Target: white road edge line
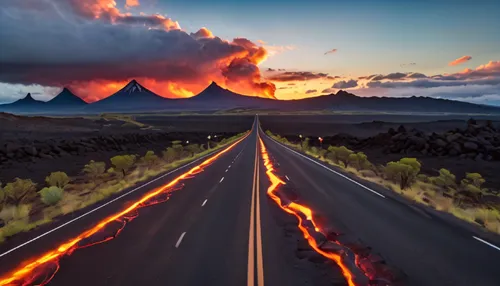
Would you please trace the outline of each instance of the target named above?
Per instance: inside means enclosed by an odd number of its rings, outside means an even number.
[[[290,181],[289,177],[286,175],[285,176],[288,181]]]
[[[484,240],[478,237],[474,236],[473,237],[473,238],[487,245],[500,251],[500,247],[499,247]]]
[[[175,246],[177,249],[181,243],[184,236],[185,236],[186,232],[183,232],[179,238]]]
[[[201,206],[203,207],[207,202],[208,199],[205,199]]]
[[[223,176],[219,182],[220,184],[224,179],[224,178]]]
[[[44,233],[15,247],[1,254],[0,253],[0,258],[12,252],[33,242],[43,237],[76,221],[104,207],[132,193],[142,188],[175,172],[179,170],[189,166],[207,157],[217,153],[216,151],[212,153],[208,154],[197,159],[185,165],[179,167],[159,177],[154,179],[119,196],[114,199],[107,202],[79,216],[67,222]]]
[[[296,154],[320,166],[351,182],[375,194],[383,198],[385,198],[385,196],[373,190],[354,180],[342,174],[323,165],[315,161],[300,153],[293,150],[271,138],[275,143]],[[269,135],[268,138],[270,138]]]

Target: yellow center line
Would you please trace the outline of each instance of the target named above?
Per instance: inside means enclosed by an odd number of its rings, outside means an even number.
[[[257,200],[256,207],[257,207],[256,211],[257,231],[256,229],[257,241],[257,276],[258,286],[264,286],[264,276],[262,248],[261,226],[260,211],[260,206],[259,181],[260,183],[259,174],[259,165],[257,159],[257,167],[256,165],[257,172],[257,176],[255,184],[256,184],[256,192]],[[256,158],[258,158],[258,147],[259,137],[257,132],[257,141],[256,148],[257,146],[256,154]]]
[[[255,185],[256,173],[257,161],[257,157],[255,157],[254,173],[253,178],[252,195],[250,215],[249,235],[248,254],[247,277],[247,286],[255,286],[254,277],[254,217],[255,195]]]

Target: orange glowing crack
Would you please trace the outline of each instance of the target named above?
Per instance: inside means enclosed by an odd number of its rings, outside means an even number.
[[[327,258],[334,261],[341,269],[343,274],[347,281],[349,286],[357,286],[354,282],[354,276],[342,260],[341,256],[338,254],[321,250],[307,228],[302,225],[303,219],[298,213],[302,214],[306,219],[312,223],[316,231],[320,230],[313,219],[311,209],[298,203],[292,202],[290,204],[283,206],[280,197],[275,194],[277,187],[281,184],[285,185],[286,183],[274,174],[274,168],[270,160],[268,153],[262,140],[259,138],[261,148],[261,152],[265,167],[267,168],[266,173],[271,183],[271,184],[267,190],[267,194],[276,202],[278,206],[286,212],[295,215],[298,220],[298,227],[302,232],[304,237],[312,248],[318,253]]]
[[[113,215],[106,218],[90,229],[73,238],[62,244],[55,249],[27,262],[23,263],[16,269],[12,271],[0,279],[0,286],[7,285],[11,285],[14,283],[22,285],[28,285],[40,278],[40,273],[37,273],[37,270],[48,263],[56,263],[56,273],[59,268],[58,259],[66,254],[69,255],[78,248],[77,244],[84,239],[88,238],[101,230],[111,222],[118,221],[123,223],[117,233],[111,237],[106,238],[98,243],[104,242],[113,239],[125,227],[125,223],[119,219],[124,217],[140,207],[149,200],[174,186],[180,181],[184,179],[190,178],[194,175],[200,173],[204,167],[208,166],[222,155],[230,150],[249,135],[248,134],[215,155],[207,159],[198,165],[174,179],[167,184],[148,193],[129,207]],[[55,276],[55,271],[50,277],[38,285],[45,285]],[[86,247],[97,244],[93,243],[84,247]]]

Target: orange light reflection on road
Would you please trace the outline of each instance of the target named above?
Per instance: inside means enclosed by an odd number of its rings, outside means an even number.
[[[316,225],[312,217],[312,210],[305,206],[292,202],[284,207],[282,204],[281,198],[275,194],[277,187],[281,184],[285,185],[286,183],[279,178],[274,173],[274,168],[270,160],[269,156],[262,140],[259,137],[262,157],[266,168],[266,173],[271,183],[266,193],[276,202],[279,207],[288,213],[295,215],[299,221],[298,226],[311,247],[318,253],[327,258],[334,261],[341,269],[343,274],[347,281],[349,286],[355,286],[353,274],[343,262],[341,256],[335,253],[323,251],[319,247],[315,239],[311,235],[308,229],[302,225],[303,219],[300,214],[304,215],[313,225],[316,231],[320,231]]]
[[[174,179],[167,184],[148,193],[129,207],[103,220],[92,228],[71,239],[57,247],[56,249],[48,252],[41,256],[23,264],[11,272],[0,279],[0,286],[17,284],[24,285],[28,285],[40,278],[40,274],[35,273],[38,268],[48,263],[56,263],[56,273],[59,268],[58,259],[66,254],[70,255],[74,250],[78,249],[77,244],[84,239],[88,238],[100,231],[111,222],[117,221],[122,222],[119,219],[126,216],[139,208],[145,203],[154,197],[168,190],[180,181],[191,177],[199,173],[206,167],[247,137],[249,133],[245,136],[213,156],[207,159],[198,165]],[[111,240],[125,227],[125,222],[115,235],[97,243],[100,243]],[[50,277],[38,285],[45,285],[55,276],[55,271]]]

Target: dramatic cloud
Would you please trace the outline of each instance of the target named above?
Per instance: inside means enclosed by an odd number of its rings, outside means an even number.
[[[339,89],[344,89],[353,88],[358,86],[358,82],[356,80],[352,79],[353,80],[344,81],[340,81],[335,83],[332,87],[332,88]]]
[[[304,93],[309,94],[315,93],[318,91],[315,89],[310,89],[312,90],[308,90]]]
[[[461,57],[457,59],[456,59],[448,64],[450,66],[454,66],[462,64],[472,59],[472,57],[470,56],[463,56]]]
[[[296,81],[306,81],[316,79],[320,79],[327,78],[332,79],[335,77],[332,77],[325,73],[316,73],[305,71],[306,72],[300,71],[296,72],[292,71],[288,71],[286,72],[285,72],[269,76],[267,79],[270,80],[279,82]]]
[[[148,87],[164,96],[174,97],[189,96],[199,92],[213,80],[225,87],[244,94],[268,97],[273,97],[276,89],[273,83],[262,79],[258,65],[268,57],[270,52],[243,37],[228,41],[215,36],[205,27],[191,34],[182,31],[178,23],[161,15],[133,15],[121,12],[113,0],[26,0],[20,1],[8,0],[0,9],[0,72],[0,82],[15,84],[37,84],[43,86],[57,87],[68,86],[78,94],[88,101],[99,99],[116,91],[134,77]],[[127,1],[133,5],[139,1]]]
[[[331,49],[333,50],[330,50],[324,53],[324,55],[333,54],[331,53],[335,53],[339,50],[335,49]]]
[[[332,93],[336,93],[336,90],[332,88],[328,88],[323,90],[322,89],[322,93],[326,93],[330,94]]]
[[[136,7],[140,5],[139,2],[139,0],[126,0],[126,6],[127,8]]]

